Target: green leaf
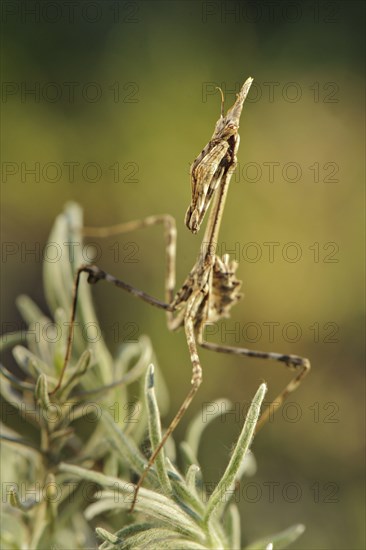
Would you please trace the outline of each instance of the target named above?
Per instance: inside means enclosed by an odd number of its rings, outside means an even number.
[[[149,433],[152,450],[153,453],[158,447],[162,439],[160,419],[160,415],[154,389],[154,369],[153,365],[150,365],[147,371],[145,381],[145,388],[146,402],[148,414],[148,419]],[[166,468],[164,448],[161,448],[156,458],[155,463],[157,474],[164,493],[169,494],[171,493],[172,489]]]
[[[305,526],[301,524],[297,524],[277,534],[262,538],[246,547],[246,550],[266,550],[269,544],[273,543],[273,550],[280,550],[286,548],[300,536],[302,535],[305,530]]]
[[[235,504],[230,504],[228,508],[227,513],[225,519],[225,525],[229,543],[229,547],[233,550],[240,550],[241,546],[241,538],[240,517],[238,509]]]
[[[129,467],[133,469],[138,475],[141,475],[145,469],[147,462],[146,460],[137,447],[129,437],[127,437],[123,431],[107,411],[103,411],[101,419],[105,427],[112,438],[115,445],[119,453],[119,458],[121,462],[127,463]],[[147,475],[147,479],[153,480],[155,476],[151,468]]]
[[[256,424],[258,420],[261,406],[267,389],[265,384],[261,384],[250,406],[243,428],[228,465],[221,479],[209,499],[206,511],[205,519],[208,523],[216,511],[217,512],[221,505],[226,502],[226,496],[228,492],[230,493],[237,477],[238,473],[253,437]]]

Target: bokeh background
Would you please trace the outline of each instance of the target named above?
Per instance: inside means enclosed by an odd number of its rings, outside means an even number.
[[[249,75],[256,79],[242,114],[238,171],[231,185],[219,243],[220,251],[233,251],[246,298],[232,311],[232,317],[208,335],[211,341],[308,356],[314,365],[310,376],[291,399],[291,404],[257,435],[252,448],[258,463],[258,472],[239,489],[244,544],[298,522],[306,524],[306,532],[292,547],[300,549],[360,549],[364,547],[363,486],[364,395],[363,390],[364,313],[362,224],[363,218],[364,85],[362,32],[364,21],[364,2],[326,1],[221,2],[217,1],[119,1],[43,2],[3,2],[2,173],[1,195],[3,212],[2,305],[3,330],[21,325],[14,303],[17,294],[26,293],[46,309],[42,288],[42,254],[54,219],[69,199],[82,204],[87,225],[106,225],[166,212],[176,217],[178,229],[177,281],[180,285],[194,262],[201,238],[190,234],[182,222],[190,199],[189,165],[208,141],[220,111],[220,97],[214,86],[222,86],[229,107],[242,83]],[[236,412],[208,428],[200,456],[207,484],[216,482],[227,462],[229,453],[242,424],[245,408],[262,379],[269,383],[269,397],[275,397],[289,379],[290,373],[275,364],[201,351],[205,382],[175,436],[182,439],[187,422],[206,402],[224,396],[234,403]],[[189,388],[190,364],[183,333],[168,333],[163,313],[105,285],[93,289],[97,310],[111,349],[141,334],[149,334],[172,395],[169,421]],[[160,227],[99,242],[98,265],[156,296],[163,297],[164,249]]]

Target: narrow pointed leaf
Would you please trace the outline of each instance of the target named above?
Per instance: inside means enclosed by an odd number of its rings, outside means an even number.
[[[205,519],[208,522],[212,516],[226,499],[226,493],[231,491],[239,470],[251,443],[253,437],[256,424],[259,417],[260,408],[266,392],[266,384],[261,384],[250,406],[243,428],[224,474],[216,487],[209,500],[207,507]]]

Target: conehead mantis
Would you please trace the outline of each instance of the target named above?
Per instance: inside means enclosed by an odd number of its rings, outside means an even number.
[[[268,419],[271,411],[280,407],[287,396],[297,388],[310,369],[310,360],[299,356],[234,347],[206,342],[203,333],[205,325],[229,317],[231,308],[243,297],[239,292],[241,283],[236,277],[237,263],[226,254],[221,257],[214,254],[230,181],[237,164],[237,153],[240,141],[238,130],[243,105],[254,79],[248,78],[243,85],[232,107],[224,115],[222,98],[222,108],[220,117],[216,123],[213,136],[191,165],[191,201],[185,216],[185,224],[193,234],[199,231],[207,210],[211,207],[201,247],[196,261],[180,289],[175,292],[176,232],[175,219],[168,215],[157,215],[109,227],[85,228],[84,234],[88,236],[103,237],[127,232],[155,225],[162,225],[164,229],[166,262],[165,283],[165,300],[161,301],[93,265],[83,265],[76,272],[70,329],[63,368],[57,385],[52,393],[56,392],[62,385],[63,376],[71,355],[73,327],[76,313],[78,289],[82,272],[87,274],[90,285],[102,280],[113,284],[140,299],[166,312],[168,330],[174,331],[184,327],[192,367],[191,388],[149,460],[146,469],[137,484],[131,511],[134,506],[139,488],[161,449],[184,415],[202,382],[202,369],[198,347],[218,352],[271,360],[282,363],[294,371],[294,377],[261,415],[256,430],[260,429]]]

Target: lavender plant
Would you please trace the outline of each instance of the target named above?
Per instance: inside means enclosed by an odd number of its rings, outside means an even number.
[[[266,389],[263,383],[257,391],[225,472],[211,495],[206,494],[197,457],[201,436],[206,426],[199,417],[193,421],[179,449],[187,468],[183,474],[175,467],[174,446],[171,437],[148,473],[138,496],[134,514],[129,513],[134,491],[133,476],[142,476],[149,459],[139,450],[147,432],[152,453],[158,447],[162,433],[160,418],[168,408],[169,395],[148,338],[143,336],[138,343],[124,344],[113,358],[105,343],[94,310],[88,285],[81,285],[71,358],[61,386],[54,392],[63,366],[68,334],[68,321],[75,271],[81,264],[82,214],[78,204],[68,204],[55,223],[48,243],[59,251],[57,262],[44,262],[44,289],[52,319],[45,315],[29,297],[19,296],[17,303],[28,330],[2,335],[1,352],[11,352],[18,368],[19,375],[1,364],[2,432],[2,510],[1,549],[48,549],[52,547],[79,549],[94,547],[99,539],[101,549],[167,548],[176,549],[241,548],[239,509],[230,500],[236,485],[243,475],[249,475],[255,471],[254,459],[249,449]],[[303,532],[303,525],[296,525],[285,531],[250,544],[247,549],[285,548]],[[93,327],[98,337],[92,342],[85,342],[84,326]],[[125,422],[131,410],[138,413],[138,422]]]

